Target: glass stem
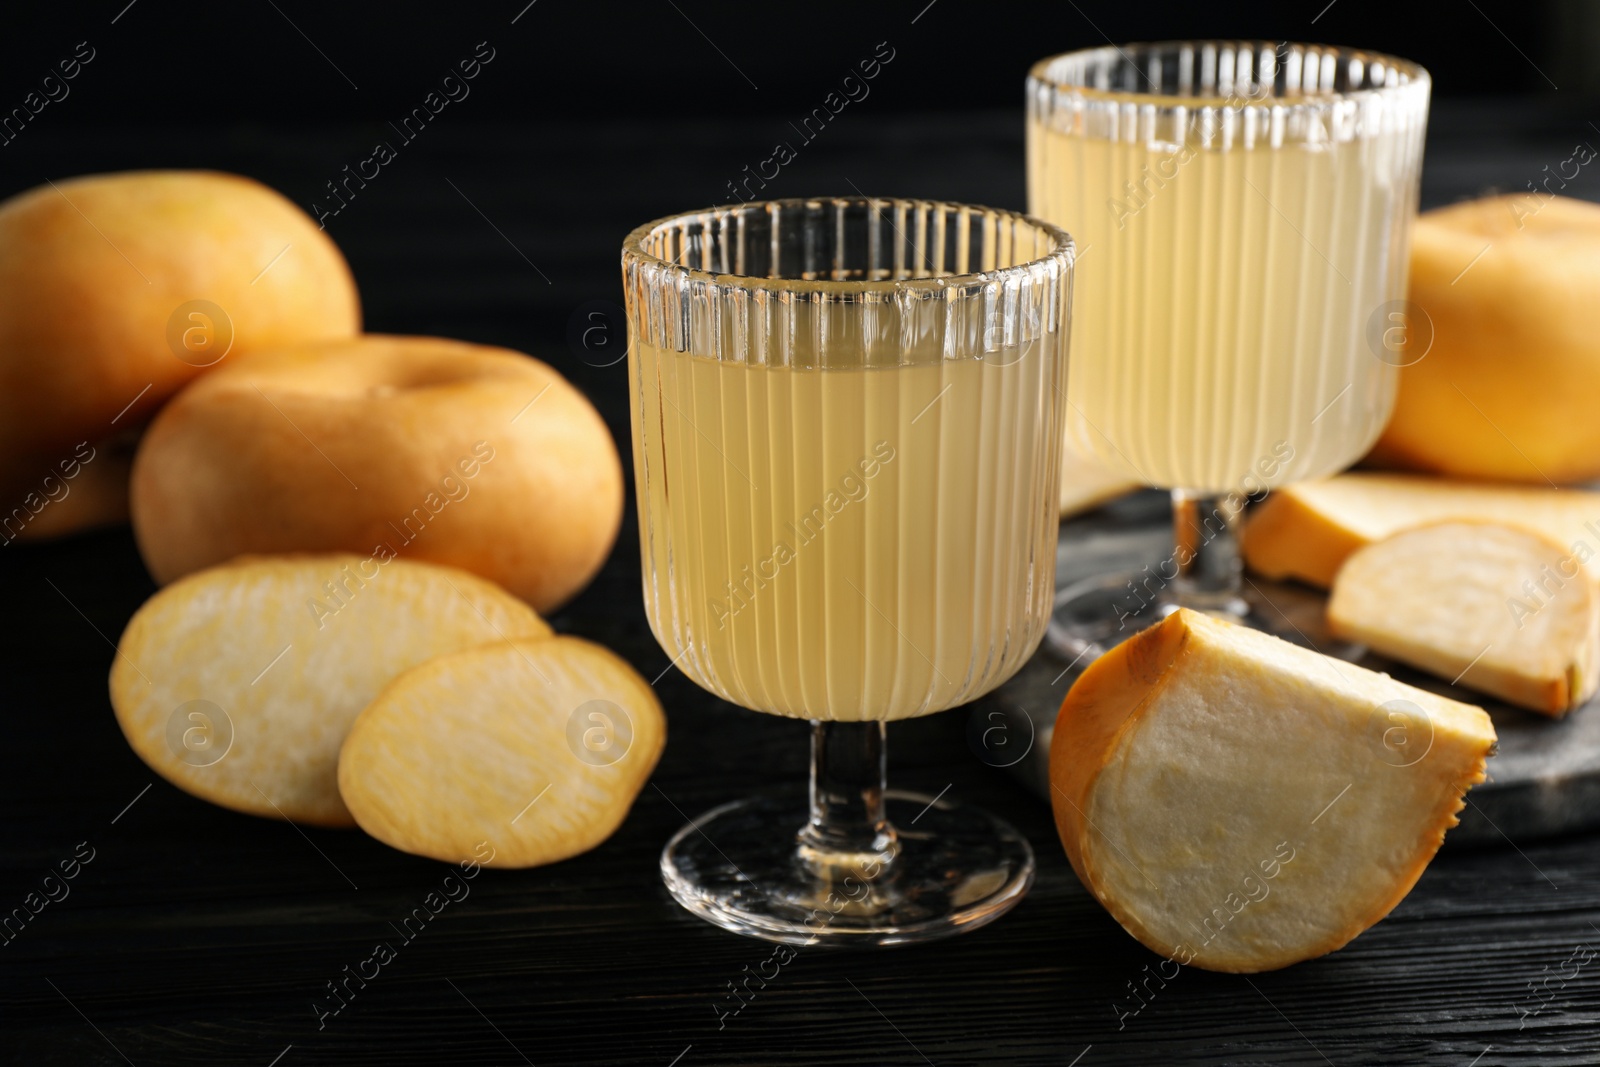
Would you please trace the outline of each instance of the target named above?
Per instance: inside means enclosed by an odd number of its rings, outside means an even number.
[[[811,722],[810,818],[798,836],[801,859],[820,878],[833,883],[869,864],[876,866],[887,862],[896,851],[896,832],[886,815],[884,801],[886,782],[886,724],[882,722]]]
[[[1174,489],[1171,494],[1175,545],[1173,591],[1177,605],[1209,613],[1242,616],[1248,613],[1248,606],[1242,596],[1242,567],[1237,533],[1240,511],[1234,494],[1206,494]]]

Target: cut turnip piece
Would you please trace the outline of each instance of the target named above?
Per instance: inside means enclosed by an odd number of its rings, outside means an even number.
[[[397,559],[392,552],[380,557],[337,554],[246,558],[185,577],[161,590],[136,612],[122,637],[110,677],[110,696],[120,725],[136,753],[167,780],[196,796],[238,811],[319,825],[348,826],[354,823],[337,790],[338,751],[353,720],[391,679],[425,659],[492,641],[549,635],[550,629],[528,605],[491,583],[455,568]]]
[[[1506,525],[1456,520],[1407,530],[1355,552],[1338,573],[1328,605],[1328,625],[1337,636],[1366,644],[1380,653],[1448,680],[1547,715],[1560,716],[1586,701],[1597,689],[1596,659],[1600,657],[1600,596],[1579,558],[1545,535]]]
[[[1135,938],[1179,964],[1239,973],[1273,969],[1335,950],[1384,917],[1409,891],[1456,820],[1465,790],[1482,779],[1496,736],[1483,710],[1440,697],[1241,626],[1182,609],[1101,656],[1069,691],[1056,726],[1050,762],[1056,822],[1071,863],[1086,886]]]
[[[362,829],[397,849],[449,862],[475,861],[490,867],[527,867],[559,861],[595,847],[616,831],[656,763],[665,741],[665,719],[652,689],[625,661],[596,645],[573,637],[501,643],[433,659],[401,675],[364,711],[349,734],[339,760],[339,788]]]

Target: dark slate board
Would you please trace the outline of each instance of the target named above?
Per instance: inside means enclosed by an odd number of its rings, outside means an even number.
[[[1499,736],[1498,754],[1488,762],[1489,780],[1475,788],[1449,839],[1454,842],[1500,843],[1588,830],[1600,826],[1600,697],[1556,721],[1510,706],[1482,694],[1456,686],[1369,652],[1354,661],[1420,688],[1486,708]],[[992,765],[1007,766],[1040,796],[1048,798],[1048,754],[1057,708],[1088,660],[1069,667],[1068,661],[1044,646],[1021,672],[980,704],[973,716],[970,742],[980,758]],[[1170,553],[1169,509],[1165,494],[1147,490],[1063,523],[1058,544],[1058,588],[1080,578],[1143,566]],[[1267,598],[1312,645],[1327,650],[1336,644],[1324,631],[1322,592],[1293,582],[1270,582],[1251,575],[1244,591],[1252,602]]]

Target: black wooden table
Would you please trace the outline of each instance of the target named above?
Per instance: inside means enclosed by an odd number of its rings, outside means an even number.
[[[0,587],[7,623],[0,647],[0,912],[19,906],[61,860],[92,855],[60,898],[0,948],[0,1062],[23,1064],[679,1064],[941,1064],[1280,1063],[1575,1064],[1600,1062],[1600,848],[1592,838],[1505,842],[1478,851],[1448,846],[1391,918],[1333,957],[1250,978],[1186,971],[1140,1004],[1129,991],[1159,959],[1128,937],[1079,886],[1057,843],[1047,808],[968,749],[963,710],[892,727],[892,783],[982,804],[1012,821],[1035,842],[1040,870],[1031,897],[995,925],[939,945],[868,953],[804,950],[738,1014],[719,1021],[729,985],[768,956],[768,948],[695,921],[670,901],[656,877],[658,849],[690,814],[778,782],[802,783],[805,726],[734,709],[688,683],[651,638],[642,615],[632,509],[613,557],[593,587],[553,619],[557,628],[611,645],[655,683],[671,721],[666,755],[621,831],[591,854],[541,870],[484,873],[336,1014],[319,1022],[314,1006],[446,875],[445,866],[400,854],[359,833],[301,829],[214,808],[167,785],[131,754],[113,720],[105,689],[113,642],[152,586],[123,529],[41,546],[0,547]],[[550,361],[595,399],[620,443],[628,437],[624,367],[569,339],[594,309],[615,327],[620,239],[636,222],[725,198],[725,182],[782,133],[781,123],[476,126],[464,119],[432,127],[329,225],[356,268],[371,330],[442,334],[518,348]],[[863,112],[831,128],[773,183],[773,195],[880,193],[1023,205],[1022,146],[1020,111],[887,120]],[[367,154],[375,129],[119,129],[56,135],[44,124],[7,149],[4,194],[67,174],[144,166],[213,166],[258,175],[307,206],[342,166]],[[1435,109],[1424,200],[1436,204],[1495,185],[1515,190],[1595,135],[1583,117],[1489,104]],[[1600,197],[1587,172],[1568,191]]]

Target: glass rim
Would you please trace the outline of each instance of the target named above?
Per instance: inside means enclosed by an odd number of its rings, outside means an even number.
[[[780,293],[824,293],[836,296],[936,292],[1033,278],[1042,269],[1071,270],[1076,257],[1076,245],[1071,235],[1063,228],[1021,211],[934,198],[853,196],[779,198],[713,206],[664,216],[635,227],[624,239],[622,251],[625,271],[631,262],[672,277],[679,283],[698,281],[716,286]],[[715,272],[667,260],[645,249],[647,239],[670,226],[698,220],[703,226],[715,219],[732,217],[740,211],[794,208],[819,208],[830,205],[900,206],[939,209],[1001,217],[1031,227],[1054,242],[1055,247],[1047,253],[1007,266],[984,271],[931,275],[913,278],[868,280],[805,279]]]
[[[1030,89],[1043,88],[1059,94],[1103,103],[1148,105],[1160,110],[1222,108],[1280,109],[1292,113],[1316,112],[1344,102],[1385,99],[1431,87],[1431,75],[1421,64],[1387,53],[1362,48],[1287,40],[1199,38],[1129,42],[1076,49],[1044,57],[1032,64],[1027,77]],[[1333,54],[1342,63],[1357,58],[1370,66],[1374,60],[1402,73],[1405,77],[1396,84],[1304,94],[1291,101],[1271,95],[1252,99],[1234,93],[1210,97],[1123,89],[1104,89],[1070,83],[1047,73],[1051,66],[1063,60],[1101,55],[1114,56],[1118,62],[1133,65],[1128,51],[1186,47],[1200,48],[1205,46],[1275,50],[1284,47]]]

